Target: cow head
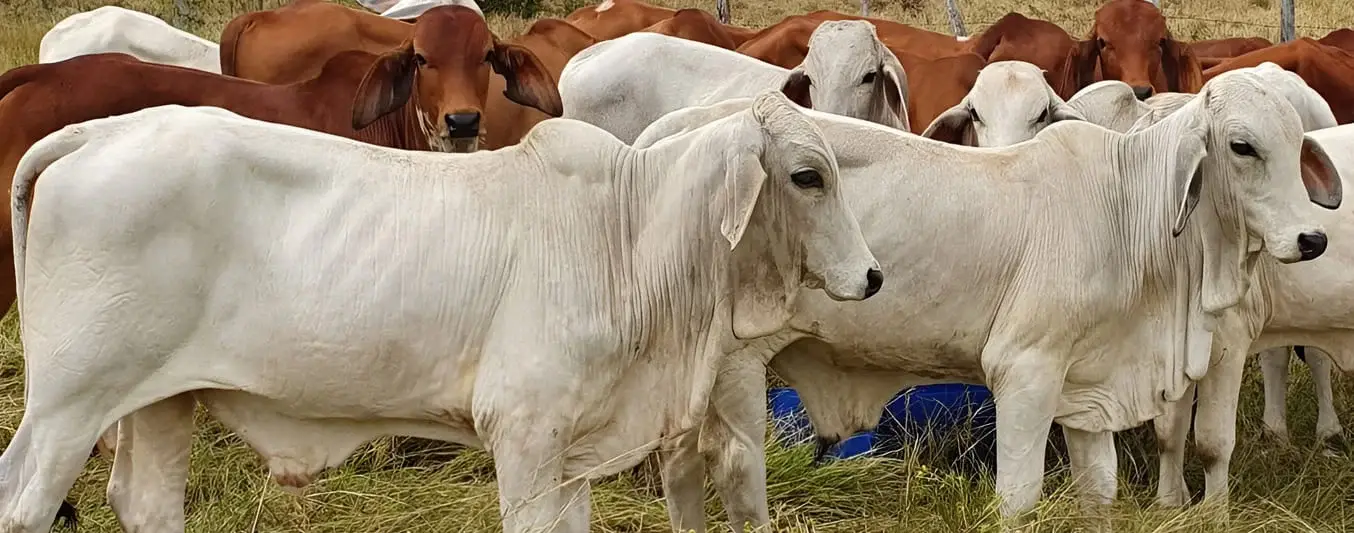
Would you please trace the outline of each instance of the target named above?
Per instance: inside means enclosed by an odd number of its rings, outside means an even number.
[[[937,117],[921,135],[946,142],[976,146],[1005,146],[1031,139],[1046,126],[1062,120],[1086,120],[1083,116],[1060,99],[1044,78],[1044,72],[1033,64],[1020,61],[999,61],[986,66],[980,71],[972,89],[962,101]]]
[[[821,131],[783,95],[775,91],[765,91],[752,100],[751,116],[757,125],[756,133],[735,141],[738,145],[726,147],[726,208],[720,228],[735,253],[732,268],[732,326],[736,338],[746,339],[767,335],[781,328],[790,318],[799,287],[821,288],[835,300],[864,300],[881,289],[883,278],[877,261],[868,248],[856,220],[843,197],[836,159]]]
[[[874,26],[866,21],[830,21],[821,23],[810,36],[808,51],[803,63],[791,71],[781,90],[792,100],[803,107],[870,121],[910,132],[907,110],[907,80],[905,72],[897,57],[878,39]]]
[[[400,47],[381,56],[371,67],[359,86],[353,112],[353,128],[361,129],[383,116],[409,105],[411,115],[426,136],[429,148],[447,152],[466,152],[476,150],[482,136],[481,117],[485,106],[491,69],[504,77],[506,83],[505,96],[514,103],[539,109],[551,116],[562,115],[562,106],[555,83],[543,65],[531,51],[520,46],[501,43],[490,31],[484,19],[473,10],[460,6],[445,6],[428,10],[414,23],[413,36]]]
[[[1144,99],[1161,90],[1176,92],[1197,92],[1202,85],[1202,73],[1198,59],[1188,45],[1174,39],[1166,27],[1166,21],[1157,6],[1142,0],[1111,0],[1097,10],[1088,40],[1080,42],[1070,50],[1066,72],[1077,79],[1072,86],[1082,88],[1093,81],[1097,65],[1104,80],[1121,80],[1131,86],[1139,99]]]
[[[1340,207],[1342,187],[1338,172],[1319,143],[1304,134],[1301,119],[1287,98],[1249,68],[1225,73],[1211,80],[1196,97],[1168,116],[1172,117],[1188,112],[1201,114],[1207,123],[1206,155],[1203,159],[1201,170],[1180,187],[1184,193],[1174,232],[1181,232],[1195,205],[1208,213],[1199,219],[1204,248],[1203,309],[1212,312],[1237,304],[1245,293],[1256,253],[1262,249],[1281,262],[1288,263],[1313,259],[1323,254],[1327,238],[1323,228],[1312,219],[1308,202],[1331,210]]]

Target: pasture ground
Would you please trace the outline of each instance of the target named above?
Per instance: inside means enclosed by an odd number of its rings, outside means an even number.
[[[329,471],[302,496],[287,493],[267,479],[266,468],[240,440],[200,413],[188,494],[188,530],[195,533],[476,531],[500,530],[492,460],[480,451],[405,439],[382,439],[362,449],[342,467]],[[1294,360],[1289,423],[1296,445],[1286,448],[1263,440],[1259,428],[1262,399],[1256,365],[1252,362],[1242,397],[1238,445],[1232,465],[1233,505],[1226,526],[1205,507],[1169,511],[1151,506],[1156,467],[1150,431],[1143,427],[1120,435],[1120,500],[1112,511],[1115,532],[1354,532],[1354,459],[1324,456],[1312,446],[1315,410],[1307,368]],[[809,448],[768,445],[770,502],[777,532],[977,532],[997,529],[992,476],[956,456],[974,441],[963,433],[938,437],[941,445],[921,446],[902,457],[855,459],[812,468]],[[0,5],[0,70],[36,61],[39,39],[52,24],[75,12],[111,3],[155,14],[215,42],[224,23],[239,12],[281,5],[280,0],[187,0],[197,8],[196,20],[178,21],[172,0],[7,0]],[[593,493],[594,532],[664,532],[669,528],[655,471],[641,468],[598,483]],[[1188,39],[1249,35],[1277,38],[1278,1],[1166,0],[1164,8],[1178,37]],[[1062,24],[1075,35],[1085,33],[1098,0],[1038,0],[1017,4],[992,0],[961,0],[969,32],[978,32],[1011,8]],[[22,416],[22,358],[15,314],[0,323],[0,440],[9,441]],[[70,496],[82,513],[81,531],[119,531],[103,494],[110,462],[92,457]],[[1063,459],[1052,454],[1045,498],[1034,531],[1073,531],[1080,525]],[[842,0],[734,0],[731,5],[735,23],[762,27],[788,14],[826,8],[855,14],[859,4]],[[1354,25],[1354,3],[1338,0],[1298,1],[1298,35],[1319,37],[1335,27]],[[871,14],[948,32],[940,0],[875,0]],[[1336,376],[1337,408],[1346,424],[1354,424],[1354,384],[1346,377]],[[517,17],[490,14],[491,24],[502,38],[517,34],[531,21]],[[545,0],[538,16],[560,16],[585,3],[581,0]],[[1202,491],[1201,466],[1193,457],[1188,466],[1190,485]],[[722,527],[719,501],[709,491],[710,526]],[[656,4],[712,9],[713,2],[658,0]]]

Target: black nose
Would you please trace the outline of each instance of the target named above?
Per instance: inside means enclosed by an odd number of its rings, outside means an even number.
[[[867,285],[865,294],[865,298],[869,298],[875,294],[880,290],[883,281],[882,272],[878,269],[871,268],[867,272]],[[1324,246],[1324,238],[1323,240],[1323,248]]]
[[[1138,100],[1144,100],[1153,95],[1154,89],[1152,86],[1144,86],[1142,87],[1133,87],[1133,91],[1135,95]]]
[[[450,138],[463,138],[478,137],[479,131],[480,113],[461,113],[445,115],[445,120]]]
[[[1327,237],[1324,233],[1318,232],[1301,233],[1297,239],[1302,261],[1314,259],[1322,255],[1327,246]]]

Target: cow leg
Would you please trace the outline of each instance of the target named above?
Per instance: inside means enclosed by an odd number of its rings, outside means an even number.
[[[118,443],[107,489],[108,501],[124,531],[128,533],[168,533],[183,532],[185,525],[185,496],[188,477],[193,428],[193,397],[188,394],[181,394],[147,406],[122,418],[114,427]]]
[[[1000,502],[999,510],[1004,522],[1003,530],[1023,526],[1041,497],[1044,472],[1045,446],[1061,392],[1061,381],[1065,374],[1065,367],[1057,362],[1057,358],[1043,351],[1028,350],[985,352],[982,358],[997,408],[997,443],[998,447],[996,489]],[[1001,365],[988,365],[993,360],[1001,361]]]
[[[1193,404],[1197,385],[1191,383],[1179,401],[1165,404],[1163,415],[1152,421],[1159,453],[1159,477],[1156,504],[1167,507],[1180,507],[1188,504],[1190,500],[1190,493],[1184,477],[1184,454],[1193,413]]]
[[[704,512],[704,483],[705,461],[699,450],[699,434],[691,432],[681,436],[669,445],[659,450],[659,454],[662,465],[661,477],[671,525],[673,531],[704,533],[705,529]]]
[[[766,403],[766,366],[758,359],[740,357],[725,360],[711,395],[712,416],[708,417],[700,435],[700,444],[715,487],[720,496],[731,524],[736,531],[743,531],[746,526],[759,528],[770,524],[767,496],[765,459]]]
[[[1289,434],[1286,425],[1286,397],[1290,355],[1289,346],[1262,350],[1259,355],[1264,395],[1263,429],[1266,435],[1279,442],[1289,443]]]
[[[1108,507],[1116,497],[1117,485],[1117,456],[1112,432],[1087,432],[1066,427],[1062,427],[1068,450],[1072,474],[1079,498],[1088,517],[1094,520],[1093,531],[1109,531]]]
[[[1317,444],[1328,446],[1331,439],[1341,434],[1343,430],[1334,406],[1331,377],[1332,371],[1332,362],[1329,354],[1314,347],[1306,347],[1306,362],[1310,369],[1315,389],[1315,395],[1318,407],[1318,417],[1316,431]]]
[[[1229,492],[1228,478],[1231,458],[1235,445],[1236,418],[1246,356],[1244,351],[1225,351],[1221,359],[1198,384],[1198,404],[1195,422],[1195,444],[1205,467],[1205,500],[1223,506],[1227,503]]]
[[[101,430],[106,412],[99,408],[101,398],[72,391],[70,395],[54,396],[63,400],[51,401],[47,395],[29,395],[47,401],[35,401],[28,405],[22,421],[9,445],[0,456],[0,531],[7,533],[45,533],[50,530],[66,495],[77,479]]]
[[[584,532],[588,530],[586,517],[590,503],[587,498],[587,479],[571,480],[565,478],[565,465],[571,430],[561,427],[565,419],[559,418],[560,423],[551,423],[551,419],[532,416],[533,420],[512,421],[504,420],[505,427],[492,432],[493,438],[486,442],[493,456],[500,497],[500,506],[504,533]]]

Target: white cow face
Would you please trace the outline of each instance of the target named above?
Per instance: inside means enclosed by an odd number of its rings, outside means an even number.
[[[1241,238],[1259,237],[1270,254],[1283,263],[1314,259],[1322,254],[1326,245],[1326,234],[1321,226],[1312,221],[1309,202],[1330,209],[1339,208],[1342,190],[1338,172],[1320,145],[1304,135],[1301,119],[1294,107],[1282,93],[1269,87],[1263,78],[1239,69],[1212,79],[1199,95],[1209,114],[1210,131],[1205,169],[1222,178],[1220,183],[1205,186],[1225,188],[1212,200],[1224,227],[1246,228]]]
[[[780,92],[766,91],[753,100],[752,115],[761,128],[761,139],[749,139],[760,158],[744,152],[729,164],[729,207],[721,228],[736,252],[736,279],[733,303],[734,334],[741,339],[769,334],[783,326],[793,310],[793,302],[800,287],[821,288],[834,300],[864,300],[879,291],[883,280],[877,260],[869,250],[855,218],[842,197],[836,160],[820,130]]]
[[[782,89],[784,93],[801,106],[835,114],[866,120],[910,132],[907,111],[907,81],[905,71],[896,56],[879,41],[874,26],[866,21],[827,21],[818,26],[809,39],[809,48],[803,63],[791,71]]]
[[[1059,120],[1086,120],[1083,116],[1064,102],[1046,82],[1042,70],[1030,63],[1019,61],[1003,61],[989,64],[980,71],[972,89],[962,101],[936,118],[921,135],[950,143],[990,147],[1005,146],[1031,139],[1044,128]]]

